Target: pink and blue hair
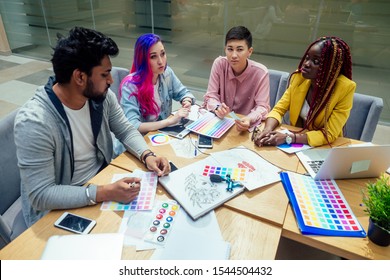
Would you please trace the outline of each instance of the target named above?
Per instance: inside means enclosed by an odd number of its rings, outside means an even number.
[[[121,97],[122,93],[121,91],[122,87],[129,83],[135,84],[137,88],[137,92],[132,93],[137,99],[140,105],[141,113],[144,118],[150,115],[158,116],[160,111],[158,106],[154,99],[154,89],[152,80],[153,76],[152,70],[150,66],[149,60],[150,50],[152,46],[158,42],[161,42],[161,38],[157,35],[149,33],[141,35],[137,40],[134,49],[134,55],[132,67],[129,75],[124,78],[120,84],[119,95]]]

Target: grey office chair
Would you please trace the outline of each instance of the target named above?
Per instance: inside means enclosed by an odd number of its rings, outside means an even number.
[[[22,214],[22,204],[20,194],[20,175],[17,162],[16,147],[14,140],[14,120],[18,110],[15,110],[3,119],[0,122],[0,145],[1,149],[0,164],[0,240],[0,249],[11,241],[24,231],[27,227]]]
[[[273,108],[275,104],[281,97],[284,93],[287,87],[288,77],[289,79],[289,73],[287,72],[277,70],[269,69],[270,89],[270,103],[271,109]]]
[[[353,106],[348,120],[345,127],[345,135],[343,136],[350,138],[367,142],[371,142],[373,138],[379,119],[381,113],[383,108],[383,102],[382,98],[356,93],[354,94]]]
[[[114,67],[116,66],[112,67],[111,74],[114,82],[111,84],[110,88],[116,95],[119,102],[119,87],[122,80],[125,76],[129,74],[129,70],[125,68],[119,67]]]

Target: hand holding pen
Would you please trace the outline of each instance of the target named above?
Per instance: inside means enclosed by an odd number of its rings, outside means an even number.
[[[248,130],[250,126],[250,118],[248,117],[244,117],[240,119],[237,119],[235,120],[236,128],[238,131],[248,131]]]
[[[217,107],[214,111],[215,115],[221,119],[222,119],[231,112],[230,108],[224,103],[220,104],[222,105],[217,106]]]

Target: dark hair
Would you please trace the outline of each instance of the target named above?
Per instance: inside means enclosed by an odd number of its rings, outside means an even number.
[[[92,68],[101,64],[101,60],[106,56],[114,56],[118,54],[119,50],[115,42],[110,38],[97,31],[81,27],[75,27],[69,31],[69,35],[67,38],[57,33],[58,41],[56,47],[53,48],[54,52],[51,60],[56,78],[58,83],[69,83],[73,72],[76,68],[90,76],[92,72]]]
[[[246,27],[242,26],[238,26],[231,28],[227,33],[225,39],[225,45],[231,40],[245,40],[248,46],[248,48],[251,48],[252,46],[252,37],[251,33]]]
[[[338,37],[319,37],[317,40],[310,44],[301,60],[297,70],[292,74],[300,73],[307,54],[310,49],[313,45],[318,44],[321,46],[321,56],[317,76],[313,85],[313,101],[310,105],[310,108],[306,122],[303,128],[308,129],[314,128],[314,121],[323,109],[328,110],[328,103],[333,93],[336,80],[340,73],[352,81],[352,61],[350,49],[347,43]],[[321,130],[327,140],[327,111],[325,111],[325,127]]]

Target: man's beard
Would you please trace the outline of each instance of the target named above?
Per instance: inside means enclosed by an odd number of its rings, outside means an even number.
[[[87,86],[83,93],[84,96],[98,103],[102,103],[105,100],[109,86],[107,88],[105,92],[103,93],[101,93],[94,91],[94,87],[92,82],[91,82],[89,78],[88,78],[87,82]]]

